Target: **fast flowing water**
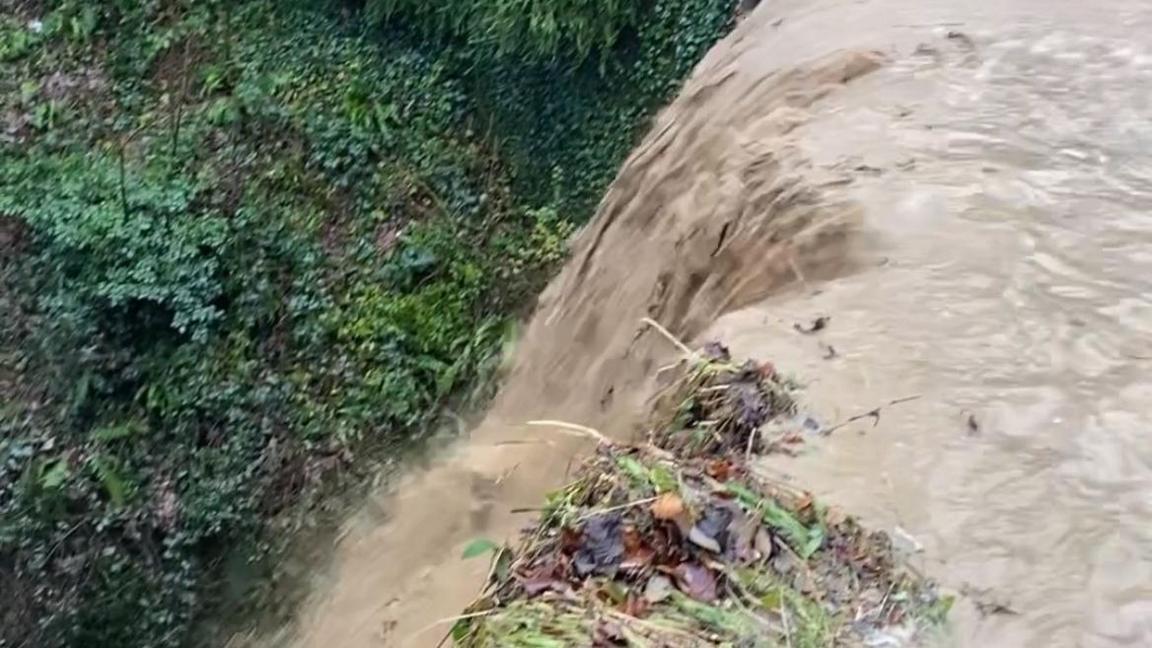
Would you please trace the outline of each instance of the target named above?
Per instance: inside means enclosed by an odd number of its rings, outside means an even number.
[[[265,643],[347,647],[435,645],[446,629],[428,624],[458,613],[479,588],[486,566],[459,560],[460,548],[474,537],[511,538],[531,517],[511,510],[536,505],[545,491],[561,482],[580,441],[520,424],[539,417],[567,419],[625,435],[642,419],[652,371],[675,352],[638,322],[650,315],[687,340],[723,339],[737,354],[769,359],[809,384],[805,397],[813,413],[829,425],[880,406],[879,412],[813,441],[801,457],[773,460],[771,468],[921,549],[914,562],[961,596],[951,640],[962,646],[1152,646],[1152,104],[1152,4],[1138,0],[1048,1],[766,0],[701,66],[622,170],[595,218],[574,243],[572,260],[542,297],[502,393],[485,421],[445,457],[395,483],[350,520],[294,626]],[[826,328],[810,335],[797,331],[823,315]]]

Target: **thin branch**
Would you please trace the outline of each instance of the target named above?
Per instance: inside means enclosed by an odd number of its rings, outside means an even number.
[[[829,428],[823,429],[820,433],[826,436],[837,430],[857,421],[869,418],[873,419],[873,428],[879,424],[882,410],[889,407],[921,398],[921,394],[912,396],[896,399],[863,413],[855,415]]]
[[[660,496],[654,496],[603,509],[599,509],[591,511],[577,518],[574,522],[580,522],[599,515],[626,509],[647,504],[653,503],[658,500]]]
[[[448,617],[437,620],[409,635],[408,641],[426,632],[446,623],[454,623],[463,620],[491,615],[497,611],[497,607],[486,611],[470,613]]]
[[[695,358],[698,354],[691,349],[660,324],[651,318],[645,317],[640,320],[645,324],[654,328],[669,341],[679,349],[684,355]]]
[[[535,420],[533,421],[528,421],[526,425],[541,427],[553,427],[562,431],[575,433],[589,437],[600,443],[611,445],[612,441],[596,430],[589,427],[562,421],[554,420]]]

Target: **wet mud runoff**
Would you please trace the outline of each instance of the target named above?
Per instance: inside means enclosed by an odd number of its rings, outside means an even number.
[[[295,624],[272,637],[237,640],[236,645],[431,646],[447,628],[429,624],[456,614],[477,593],[487,565],[460,560],[461,549],[474,537],[511,538],[545,492],[561,483],[583,440],[523,423],[540,417],[578,422],[618,436],[636,433],[651,392],[650,375],[676,351],[639,322],[650,316],[686,340],[723,339],[737,355],[768,358],[810,386],[804,395],[813,416],[827,427],[896,400],[914,397],[835,430],[797,458],[773,461],[772,469],[921,549],[915,563],[961,596],[951,640],[959,646],[1143,646],[1152,645],[1152,214],[1152,45],[1152,8],[1142,2],[975,2],[766,0],[706,59],[626,163],[591,224],[574,240],[571,260],[542,296],[501,393],[485,421],[434,465],[399,479],[348,521]]]

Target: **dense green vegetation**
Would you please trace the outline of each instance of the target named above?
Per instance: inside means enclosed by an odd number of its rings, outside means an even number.
[[[398,447],[418,435],[448,396],[484,375],[506,328],[562,257],[565,239],[585,219],[645,120],[729,22],[729,0],[513,2],[372,0],[364,11],[259,0],[56,0],[5,4],[0,22],[0,524],[0,646],[168,646],[185,642],[191,621],[208,606],[210,578],[225,555],[266,551],[262,530],[306,504],[319,487],[353,474],[357,457]]]

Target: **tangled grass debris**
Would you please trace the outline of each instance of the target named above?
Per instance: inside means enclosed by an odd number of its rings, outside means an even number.
[[[790,432],[763,439],[765,426],[795,418],[794,386],[767,363],[734,363],[726,348],[713,343],[681,364],[677,376],[658,399],[649,437],[641,446],[601,442],[570,484],[549,495],[538,523],[526,532],[518,548],[495,547],[491,575],[484,591],[456,622],[449,637],[460,647],[517,646],[797,646],[866,645],[910,639],[941,625],[951,603],[932,584],[899,563],[886,534],[866,531],[853,519],[797,491],[762,477],[755,459],[804,441]]]

